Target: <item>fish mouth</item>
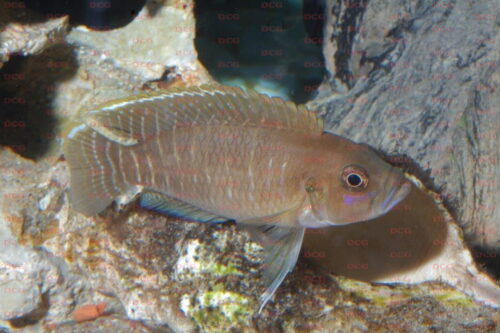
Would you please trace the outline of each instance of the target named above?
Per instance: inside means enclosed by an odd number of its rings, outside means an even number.
[[[409,193],[411,189],[411,184],[402,174],[396,183],[401,185],[395,186],[390,192],[387,197],[382,204],[382,214],[385,214],[393,208],[405,198]]]

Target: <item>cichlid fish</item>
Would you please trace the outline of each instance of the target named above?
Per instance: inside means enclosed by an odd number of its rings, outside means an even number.
[[[141,189],[140,205],[146,208],[200,222],[224,222],[233,220],[247,228],[263,245],[266,251],[265,268],[266,290],[261,297],[261,309],[269,300],[285,277],[294,267],[300,251],[305,229],[341,225],[373,219],[389,211],[409,193],[410,186],[400,171],[386,163],[367,147],[323,131],[323,122],[303,106],[238,88],[210,85],[185,89],[171,90],[112,102],[88,113],[85,123],[72,129],[68,136],[64,147],[71,174],[70,200],[75,210],[89,216],[99,213],[120,195],[137,188]]]

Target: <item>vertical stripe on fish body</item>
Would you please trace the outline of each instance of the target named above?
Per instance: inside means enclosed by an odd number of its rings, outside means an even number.
[[[386,164],[371,151],[346,139],[323,132],[323,123],[303,106],[236,88],[211,85],[163,92],[110,103],[89,113],[84,124],[74,128],[69,134],[65,147],[65,155],[70,165],[71,177],[70,199],[75,209],[89,216],[99,213],[121,194],[138,185],[145,188],[140,203],[147,208],[204,222],[219,222],[234,220],[245,226],[263,243],[267,250],[265,279],[269,286],[261,299],[264,306],[286,275],[294,266],[300,250],[305,227],[319,227],[363,221],[385,213],[407,194],[409,185],[403,181],[401,172]]]
[[[141,185],[176,198],[218,215],[240,220],[273,214],[289,209],[298,204],[304,195],[299,189],[301,180],[300,175],[301,169],[295,167],[299,158],[294,159],[294,153],[279,150],[285,143],[275,130],[247,127],[239,128],[235,126],[215,126],[213,127],[192,127],[166,132],[150,142],[145,144],[141,150],[142,156],[151,153],[160,160],[152,159],[152,167],[145,167],[155,177],[143,177]]]

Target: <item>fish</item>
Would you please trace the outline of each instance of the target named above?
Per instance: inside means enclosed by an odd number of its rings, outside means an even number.
[[[234,221],[250,233],[264,247],[263,277],[266,287],[260,298],[259,313],[272,297],[289,272],[293,270],[298,259],[306,228],[324,228],[371,220],[386,213],[407,196],[411,188],[402,171],[385,162],[372,148],[326,131],[322,119],[303,105],[235,87],[211,84],[184,88],[174,88],[106,103],[88,112],[83,122],[70,130],[64,143],[64,154],[70,169],[69,199],[73,209],[87,216],[95,216],[126,192],[139,191],[139,205],[147,209],[201,223],[221,223]]]

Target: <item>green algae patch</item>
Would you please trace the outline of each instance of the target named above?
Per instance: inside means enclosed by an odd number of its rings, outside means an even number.
[[[345,291],[349,292],[358,297],[367,299],[371,299],[374,297],[372,287],[371,285],[365,282],[353,280],[347,278],[339,277],[335,277],[338,283],[340,288]]]
[[[337,277],[340,288],[357,296],[371,301],[376,305],[388,305],[396,301],[404,301],[415,297],[419,298],[427,296],[431,297],[442,304],[449,307],[476,307],[475,302],[468,296],[460,291],[445,287],[424,284],[419,286],[389,288],[382,286],[373,286],[364,282]]]
[[[380,296],[375,296],[371,298],[372,302],[379,306],[386,305],[388,303],[389,299],[388,297]]]
[[[475,302],[471,298],[457,290],[452,290],[448,291],[440,291],[436,292],[433,296],[436,300],[448,306],[463,307],[472,307],[476,306]]]
[[[206,271],[213,274],[217,276],[232,275],[243,275],[243,273],[233,265],[229,264],[230,265],[225,265],[218,263],[214,263],[212,264],[207,266]]]
[[[349,292],[353,295],[367,300],[371,302],[376,306],[386,306],[405,301],[415,296],[415,291],[409,290],[405,288],[391,287],[380,285],[374,285],[364,282],[341,277],[336,277],[340,288],[347,292]]]
[[[218,262],[218,258],[214,256],[207,245],[198,241],[200,240],[192,240],[186,244],[186,251],[178,259],[176,266],[176,274],[181,279],[192,278],[202,273],[212,274],[216,277],[221,277],[227,275],[238,275],[242,276],[243,274],[236,266],[230,263],[226,265]]]
[[[187,315],[191,316],[202,329],[207,332],[219,332],[237,327],[245,326],[249,324],[251,317],[255,312],[251,302],[247,297],[235,292],[225,290],[223,284],[216,284],[212,290],[199,293],[194,299],[187,295],[184,296],[181,302],[181,308]]]

